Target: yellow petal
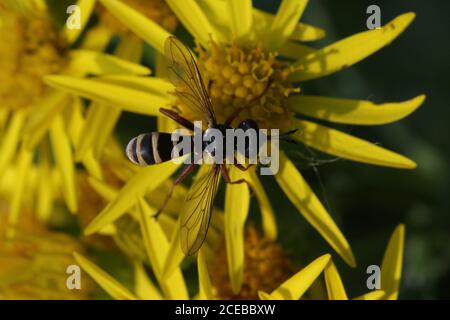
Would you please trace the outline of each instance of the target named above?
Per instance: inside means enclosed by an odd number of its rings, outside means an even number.
[[[198,253],[197,260],[198,273],[199,283],[199,291],[198,298],[204,300],[212,300],[213,298],[213,292],[210,277],[209,275],[205,257],[204,256],[203,249],[201,248]]]
[[[381,267],[381,287],[386,293],[384,299],[393,300],[397,299],[399,291],[402,270],[403,254],[404,247],[405,225],[400,224],[393,233],[390,239],[384,255]]]
[[[230,11],[227,6],[229,5],[226,1],[204,0],[199,0],[197,2],[204,14],[212,25],[216,33],[217,41],[224,43],[230,43],[233,39],[233,35],[231,31],[231,20]]]
[[[303,42],[314,41],[319,40],[325,37],[326,33],[325,30],[322,29],[318,27],[307,24],[301,23],[299,23],[291,34],[290,37],[291,40],[301,41]]]
[[[78,210],[77,205],[77,200],[75,186],[75,171],[74,164],[70,142],[64,127],[64,123],[61,115],[58,115],[53,121],[50,131],[53,152],[57,166],[60,172],[62,180],[62,189],[65,201],[68,208],[73,214]]]
[[[297,61],[295,65],[302,66],[303,69],[296,72],[291,75],[291,81],[303,81],[317,78],[325,76],[349,67],[389,44],[406,29],[415,17],[415,13],[406,13],[399,16],[381,28],[367,31],[356,34],[325,47]]]
[[[138,261],[134,261],[134,276],[135,290],[136,294],[140,299],[145,300],[161,300],[162,298],[161,294],[154,284],[152,282],[146,272],[144,267],[142,263]]]
[[[113,35],[112,29],[106,27],[102,25],[97,25],[88,30],[81,44],[81,48],[86,50],[90,50],[100,52],[104,51],[109,43]]]
[[[129,35],[122,37],[115,51],[114,55],[120,58],[137,64],[141,61],[143,52],[143,44],[142,40],[133,34],[129,34]]]
[[[50,157],[47,143],[42,143],[40,147],[39,160],[39,175],[38,186],[37,211],[37,215],[40,220],[44,222],[48,222],[52,211],[53,205],[53,189],[52,180],[47,177],[51,177],[50,161]]]
[[[312,48],[292,41],[288,41],[283,44],[282,45],[278,50],[279,53],[283,56],[290,58],[297,58],[301,57],[306,56],[315,50],[315,49]]]
[[[70,50],[70,62],[67,73],[78,76],[81,76],[85,74],[101,75],[102,74],[125,74],[148,75],[152,72],[147,67],[125,60],[109,54],[97,52],[89,50],[78,49],[78,50]]]
[[[139,198],[138,203],[140,214],[140,222],[142,234],[149,259],[156,277],[159,281],[162,290],[169,299],[187,299],[188,297],[187,289],[180,269],[178,269],[165,279],[161,277],[165,260],[169,249],[169,243],[163,231],[157,221],[153,218],[151,218],[152,212],[145,201],[141,198]]]
[[[314,96],[300,95],[298,96],[291,96],[288,100],[288,105],[291,110],[313,117],[337,123],[361,125],[377,125],[390,123],[401,119],[407,116],[416,110],[425,100],[425,95],[421,95],[406,101],[398,103],[393,103],[375,104],[369,101],[333,98]]]
[[[59,89],[62,89],[89,99],[103,103],[107,105],[113,105],[126,111],[148,115],[158,115],[160,107],[168,104],[172,101],[172,97],[163,97],[142,91],[124,87],[123,86],[106,83],[98,80],[75,78],[64,76],[48,76],[44,78],[48,84]]]
[[[375,290],[357,297],[353,300],[379,300],[383,298],[385,296],[385,292],[382,290]]]
[[[405,169],[415,169],[416,163],[409,159],[401,155],[388,150],[369,142],[352,136],[337,130],[320,125],[309,121],[296,120],[294,126],[300,130],[294,134],[294,138],[309,146],[326,153],[351,160],[370,164]]]
[[[116,0],[99,0],[110,12],[110,13],[138,36],[158,51],[164,54],[164,42],[171,34],[159,25],[133,9],[121,2]]]
[[[75,259],[82,269],[92,277],[97,284],[101,287],[113,298],[117,300],[137,300],[137,297],[132,293],[125,287],[112,277],[96,265],[78,253],[74,252],[73,254]]]
[[[107,75],[95,79],[109,84],[114,84],[137,90],[144,91],[163,98],[166,98],[171,95],[175,88],[170,82],[165,79],[158,77],[143,77],[123,75]]]
[[[345,238],[333,220],[294,165],[283,153],[280,153],[280,170],[275,177],[280,186],[293,204],[305,218],[322,236],[330,245],[350,266],[355,267],[356,263],[350,246]]]
[[[8,225],[14,227],[16,226],[19,220],[19,215],[23,200],[25,196],[25,189],[27,186],[27,180],[29,173],[29,169],[32,161],[33,153],[25,148],[22,147],[18,156],[18,163],[16,181],[14,188],[8,220]],[[14,229],[10,229],[13,231],[8,231],[8,237],[12,237],[14,234]]]
[[[224,220],[226,247],[227,253],[228,267],[231,285],[233,292],[237,294],[240,290],[243,282],[244,260],[245,253],[244,250],[244,229],[249,209],[250,200],[250,196],[247,184],[243,183],[241,184],[228,184],[226,189],[225,198]],[[231,166],[229,172],[231,181],[236,181],[245,177],[243,172]]]
[[[256,198],[258,202],[261,213],[263,230],[266,237],[272,240],[275,240],[277,236],[277,229],[274,212],[267,196],[255,170],[248,170],[249,174],[247,175],[252,186],[252,190],[255,194]]]
[[[252,24],[252,0],[231,0],[226,2],[228,5],[228,9],[230,13],[231,21],[231,29],[234,35],[237,39],[241,39],[246,36],[249,32]]]
[[[306,291],[313,283],[316,279],[321,273],[327,265],[330,260],[331,256],[329,254],[325,254],[312,262],[307,266],[298,272],[293,276],[287,280],[275,290],[270,294],[270,298],[278,300],[297,300],[301,298]]]
[[[331,260],[326,267],[324,273],[327,290],[329,300],[348,300],[348,298],[343,284],[341,278],[335,265]]]
[[[283,0],[273,21],[268,34],[266,42],[267,48],[271,51],[275,51],[283,43],[289,39],[306,7],[308,0]]]
[[[164,163],[150,166],[140,169],[135,176],[129,180],[125,186],[121,189],[119,194],[113,199],[87,227],[85,231],[87,235],[94,233],[117,219],[135,204],[136,196],[142,195],[146,192],[150,192],[160,185],[165,180],[173,174],[179,165],[169,161]]]
[[[209,44],[212,36],[213,39],[217,39],[215,30],[204,13],[199,6],[194,0],[186,0],[182,1],[172,0],[166,0],[167,3],[171,8],[177,17],[186,28],[194,37],[197,40],[201,43],[205,45]]]
[[[71,97],[64,92],[53,90],[33,106],[28,118],[28,120],[24,128],[23,133],[25,137],[24,140],[25,145],[29,150],[34,149],[41,140],[51,125],[56,115],[57,115],[71,103]]]
[[[181,248],[180,241],[180,219],[178,219],[172,234],[171,236],[169,248],[163,268],[162,273],[162,278],[166,278],[174,272],[179,266],[183,260],[185,256]]]
[[[308,24],[301,23],[297,23],[293,31],[289,37],[290,40],[306,42],[307,41],[313,41],[322,39],[326,35],[325,30]],[[269,27],[272,25],[275,15],[257,9],[253,9],[253,14],[254,20],[262,20],[264,25]]]
[[[9,122],[9,124],[5,132],[4,136],[1,137],[0,150],[0,176],[4,173],[12,158],[18,148],[20,134],[26,119],[27,112],[24,108],[24,110],[20,110],[13,113]]]
[[[93,11],[95,4],[95,0],[78,0],[75,4],[79,7],[80,17],[80,28],[70,29],[65,26],[62,31],[66,41],[70,44],[74,43],[84,29]]]

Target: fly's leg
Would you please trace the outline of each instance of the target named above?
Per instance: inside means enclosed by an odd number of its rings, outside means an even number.
[[[167,194],[162,205],[153,217],[156,219],[161,213],[165,208],[167,204],[173,193],[175,187],[183,181],[193,170],[196,164],[192,163],[191,164],[187,164],[175,179]]]
[[[181,116],[179,114],[172,110],[163,108],[160,108],[159,111],[166,116],[170,118],[182,126],[192,131],[194,131],[194,125],[192,122]]]

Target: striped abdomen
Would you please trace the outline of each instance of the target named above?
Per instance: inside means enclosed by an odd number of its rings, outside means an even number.
[[[172,159],[172,150],[179,141],[171,141],[171,133],[150,132],[152,133],[147,133],[141,134],[130,141],[127,146],[126,151],[129,160],[138,165],[142,166],[147,165],[158,164]],[[181,150],[179,156],[183,155]]]

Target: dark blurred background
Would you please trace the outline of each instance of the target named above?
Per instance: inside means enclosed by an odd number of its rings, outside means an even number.
[[[416,19],[404,33],[389,46],[349,69],[327,77],[305,83],[302,87],[305,93],[357,99],[368,99],[380,103],[406,100],[423,93],[427,94],[427,100],[417,111],[405,119],[393,124],[371,127],[345,127],[346,131],[408,156],[418,163],[417,170],[407,171],[372,166],[346,161],[339,161],[318,167],[320,179],[311,167],[302,171],[320,198],[328,202],[327,207],[340,226],[353,248],[359,268],[353,270],[336,258],[344,283],[351,297],[363,293],[367,276],[365,272],[367,265],[380,263],[390,235],[399,222],[406,224],[405,253],[400,298],[450,298],[450,251],[449,178],[448,163],[450,154],[449,131],[450,99],[448,75],[450,68],[449,52],[450,2],[439,0],[428,1],[418,0],[403,1],[399,0],[372,1],[352,0],[341,1],[331,0],[311,0],[301,21],[319,26],[327,30],[326,38],[312,45],[320,47],[357,32],[366,30],[366,8],[373,3],[380,7],[383,25],[400,14],[411,11],[416,13]],[[308,261],[329,249],[323,240],[295,211],[282,194],[277,194],[277,203],[286,208],[276,216],[280,225],[280,240],[298,260],[304,259]],[[280,1],[254,0],[255,5],[274,13]]]

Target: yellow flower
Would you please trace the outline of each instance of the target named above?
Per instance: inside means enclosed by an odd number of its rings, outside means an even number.
[[[272,291],[282,282],[288,278],[294,271],[294,267],[287,254],[282,247],[266,237],[263,237],[253,224],[251,224],[245,228],[245,267],[242,287],[238,294],[234,293],[230,284],[228,274],[228,262],[225,245],[224,243],[219,247],[216,254],[211,258],[210,271],[212,282],[217,291],[216,295],[221,299],[258,299],[257,290]]]
[[[170,244],[159,223],[150,218],[151,213],[145,200],[140,197],[137,201],[140,218],[140,225],[143,236],[146,253],[146,261],[140,261],[132,257],[134,272],[134,281],[133,288],[128,288],[82,255],[76,252],[74,254],[76,260],[83,270],[91,276],[95,282],[107,292],[112,298],[132,300],[139,299],[149,300],[160,299],[221,299],[220,291],[211,280],[207,261],[210,261],[205,253],[205,245],[200,249],[197,256],[198,290],[195,295],[189,296],[181,269],[177,266],[169,276],[163,269],[171,249]],[[315,260],[296,275],[294,280],[290,279],[281,285],[298,298],[311,286],[327,265],[331,256],[327,254]],[[158,283],[153,283],[142,263],[148,263]],[[276,293],[270,296],[261,291],[260,298],[270,297],[277,298]],[[277,272],[279,270],[268,269],[264,273]],[[274,292],[286,292],[288,291],[278,288]],[[277,266],[275,264],[268,264],[269,269]],[[254,250],[260,250],[261,246],[255,246]],[[261,254],[267,253],[266,250],[261,250]],[[276,284],[271,282],[270,286]]]
[[[145,75],[149,73],[148,69],[109,55],[83,49],[70,49],[82,30],[80,29],[57,28],[49,15],[44,1],[6,0],[0,5],[0,51],[1,55],[0,74],[2,85],[0,92],[0,181],[4,180],[9,168],[14,172],[14,183],[9,194],[9,198],[11,206],[8,223],[13,226],[17,224],[22,203],[27,196],[25,190],[32,171],[38,176],[34,195],[42,205],[38,206],[36,212],[39,217],[48,217],[52,210],[55,195],[60,189],[67,207],[72,213],[78,210],[75,170],[75,158],[71,148],[77,145],[85,121],[83,117],[84,107],[80,99],[45,86],[43,79],[45,75],[53,73],[81,76],[88,74],[128,74]],[[101,172],[93,150],[89,150],[80,160],[92,175],[99,177]],[[80,0],[78,4],[83,12],[81,23],[85,25],[93,8],[94,0]],[[55,172],[53,163],[59,172],[60,184],[55,185],[50,176]]]
[[[180,1],[168,0],[167,2],[180,21],[193,36],[198,44],[198,62],[206,78],[212,80],[211,95],[217,113],[223,117],[259,94],[266,83],[272,84],[246,116],[252,116],[269,127],[279,127],[283,130],[295,128],[299,129],[293,137],[304,144],[320,151],[346,159],[377,165],[406,169],[416,168],[412,160],[374,144],[309,120],[299,120],[295,115],[300,114],[335,123],[359,125],[379,125],[396,121],[410,114],[426,100],[424,95],[399,103],[375,104],[369,101],[332,98],[294,94],[300,91],[299,83],[331,74],[351,66],[387,45],[403,32],[415,17],[414,13],[402,14],[380,29],[361,32],[320,49],[315,49],[299,42],[320,39],[326,34],[322,29],[299,22],[308,0],[283,0],[275,16],[253,8],[251,0],[227,1]],[[195,118],[172,97],[173,86],[162,78],[126,76],[112,77],[107,76],[90,79],[79,79],[61,76],[49,76],[45,79],[51,85],[99,102],[113,104],[127,111],[158,117],[158,130],[168,132],[174,127],[174,123],[162,116],[158,110],[161,105],[177,106],[180,112]],[[355,266],[355,260],[349,244],[333,220],[292,162],[281,153],[280,171],[276,176],[277,182],[296,208],[350,266]],[[244,225],[248,214],[250,193],[246,185],[227,185],[224,215],[224,230],[229,258],[229,270],[233,291],[238,293],[242,285],[244,257]],[[178,168],[172,162],[140,170],[85,230],[88,234],[95,232],[109,224],[135,205],[134,195],[152,191]],[[104,6],[138,36],[155,48],[157,52],[163,53],[165,41],[171,33],[118,0],[100,0]],[[261,209],[263,228],[267,236],[274,239],[277,234],[274,214],[267,196],[255,172],[250,170],[246,173],[231,170],[232,179],[246,178],[251,181]],[[168,274],[183,260],[178,248],[178,235],[176,229],[165,270]]]
[[[92,297],[95,288],[89,279],[81,278],[81,290],[69,290],[66,283],[68,275],[66,271],[69,266],[76,263],[71,252],[76,251],[84,252],[85,248],[82,243],[75,238],[68,235],[47,230],[35,220],[28,209],[24,210],[15,238],[11,240],[6,238],[6,213],[3,206],[3,201],[0,202],[0,299],[88,299]]]

